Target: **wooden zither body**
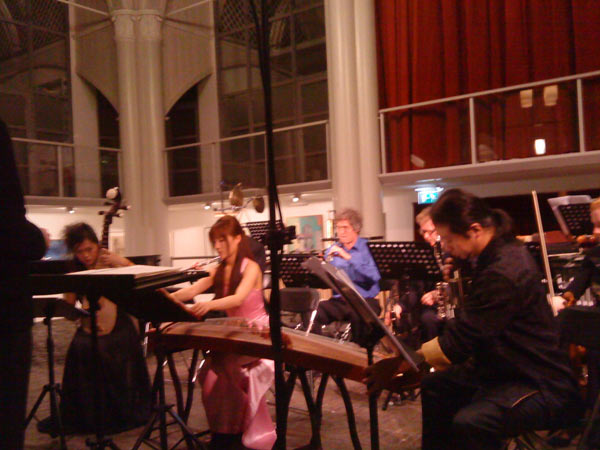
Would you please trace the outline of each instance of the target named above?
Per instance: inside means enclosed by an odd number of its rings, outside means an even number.
[[[269,359],[274,359],[268,329],[260,330],[250,326],[242,318],[225,318],[223,319],[210,319],[203,322],[182,322],[162,324],[159,334],[155,331],[150,332],[151,341],[159,336],[160,342],[168,352],[186,349],[196,349],[235,353]],[[317,370],[328,374],[358,381],[362,380],[364,370],[367,366],[367,353],[363,348],[351,343],[341,343],[329,338],[312,334],[308,335],[293,329],[282,328],[282,337],[284,345],[282,356],[284,362],[306,369]],[[380,354],[374,354],[375,361],[386,357]]]

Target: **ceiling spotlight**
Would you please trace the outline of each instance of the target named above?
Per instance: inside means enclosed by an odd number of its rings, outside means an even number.
[[[292,198],[292,202],[294,203],[298,203],[300,200],[300,196],[302,195],[298,194],[294,194]]]
[[[66,207],[67,213],[72,214],[74,214],[75,210],[73,207],[68,207],[67,209]]]
[[[204,209],[206,210],[210,210],[212,208],[210,203],[208,201],[206,204],[205,202]]]

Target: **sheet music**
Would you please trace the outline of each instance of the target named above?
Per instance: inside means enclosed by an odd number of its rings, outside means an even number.
[[[68,275],[130,275],[134,276],[136,278],[147,276],[174,274],[181,272],[181,268],[166,266],[131,265],[133,266],[128,266],[113,268],[94,269],[90,270],[69,273]]]
[[[591,203],[591,197],[588,195],[574,195],[570,196],[565,196],[547,199],[548,203],[552,210],[562,231],[565,236],[569,236],[570,232],[564,219],[558,208],[561,205],[565,205],[585,203]]]

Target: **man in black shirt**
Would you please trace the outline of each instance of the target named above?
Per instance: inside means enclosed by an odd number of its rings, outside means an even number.
[[[28,280],[28,261],[41,258],[45,252],[47,247],[43,233],[33,224],[26,220],[24,202],[13,154],[11,142],[5,125],[0,119],[0,319],[0,449],[19,449],[23,447],[25,413],[31,356],[31,331],[33,308]]]
[[[433,207],[431,214],[445,249],[455,258],[469,260],[474,267],[471,286],[460,312],[454,319],[448,320],[441,336],[423,344],[420,351],[436,371],[424,377],[421,384],[423,428],[422,449],[501,449],[505,438],[533,429],[543,429],[558,423],[570,414],[577,416],[581,410],[575,381],[568,366],[567,355],[559,349],[557,328],[535,263],[524,247],[511,234],[511,221],[503,211],[489,209],[481,199],[459,190],[448,190]],[[390,362],[367,369],[367,383],[371,392],[383,386],[391,366]]]

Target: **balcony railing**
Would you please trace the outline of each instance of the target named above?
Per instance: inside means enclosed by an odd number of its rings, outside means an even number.
[[[74,144],[23,138],[12,138],[15,154],[15,158],[24,194],[33,197],[77,198],[102,198],[108,188],[119,184],[120,149],[103,147],[96,147]]]
[[[529,158],[533,159],[600,150],[600,135],[595,125],[600,119],[600,70],[580,74],[405,105],[379,110],[382,174],[404,173],[424,169],[446,169],[456,166],[475,166],[487,162]]]
[[[260,131],[242,135],[223,138],[212,142],[196,143],[165,148],[165,157],[169,175],[169,193],[170,197],[199,194],[215,194],[220,192],[221,180],[229,185],[241,182],[245,188],[264,188],[267,183],[267,176],[265,152],[266,135],[264,131]],[[282,185],[326,181],[330,179],[328,158],[329,152],[328,121],[323,120],[274,129],[275,168],[277,175],[277,184]]]

